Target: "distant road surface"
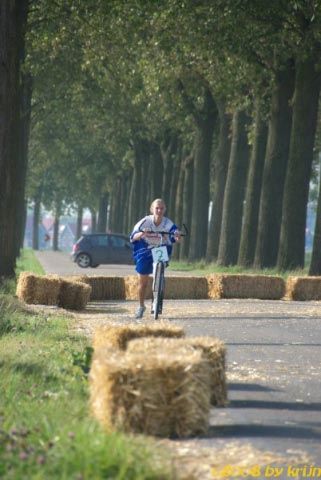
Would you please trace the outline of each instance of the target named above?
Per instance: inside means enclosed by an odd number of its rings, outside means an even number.
[[[35,251],[35,255],[45,270],[46,274],[57,274],[62,276],[73,275],[95,275],[118,276],[123,276],[135,274],[135,269],[134,265],[101,265],[96,268],[81,268],[71,260],[70,254],[61,251],[56,252],[49,250],[43,251]],[[185,272],[169,271],[168,270],[167,275],[185,275]]]

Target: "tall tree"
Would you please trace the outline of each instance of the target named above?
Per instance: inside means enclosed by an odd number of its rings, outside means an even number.
[[[256,98],[254,123],[255,121],[254,142],[251,154],[249,170],[246,188],[244,215],[238,259],[238,264],[245,266],[249,266],[253,264],[256,243],[260,198],[261,189],[268,130],[266,120],[264,116],[261,99]]]
[[[15,194],[16,190],[24,185],[17,185],[16,178],[19,165],[19,142],[20,86],[20,77],[21,61],[24,50],[24,42],[28,8],[28,0],[3,0],[0,4],[0,96],[0,219],[0,278],[14,276],[17,253],[18,232],[17,219],[18,200]],[[19,220],[23,222],[23,217]]]
[[[232,140],[230,157],[224,199],[221,233],[217,263],[225,266],[237,264],[241,231],[243,210],[243,205],[245,193],[245,188],[248,170],[249,160],[249,147],[247,135],[247,127],[250,119],[244,110],[238,110],[233,114],[232,131]]]
[[[280,237],[280,243],[277,266],[282,270],[288,269],[303,268],[304,264],[305,244],[306,212],[313,155],[321,80],[321,71],[319,66],[321,50],[321,43],[314,41],[307,57],[306,53],[297,59],[294,97],[293,104],[293,114],[289,158],[285,185],[282,216],[282,221]],[[308,23],[307,30],[309,32],[310,23]]]
[[[210,163],[214,129],[218,114],[216,103],[208,86],[204,86],[202,108],[199,110],[188,95],[182,81],[179,81],[179,88],[187,109],[189,110],[193,117],[197,128],[194,151],[193,199],[192,213],[191,236],[189,254],[189,260],[195,260],[205,258],[208,227],[209,187],[209,181]]]
[[[293,94],[295,72],[293,59],[289,59],[276,67],[272,96],[270,106],[268,136],[260,202],[259,218],[257,236],[254,264],[258,267],[272,267],[276,264],[278,252],[282,213],[282,206],[284,186],[288,159],[292,120],[292,109],[291,102]]]
[[[206,257],[207,261],[213,261],[217,259],[221,229],[224,196],[231,145],[231,131],[232,115],[226,112],[226,102],[222,101],[217,101],[218,105],[220,124],[218,143],[218,147],[215,154],[214,167],[214,180],[212,202],[212,207],[210,223],[208,235],[207,250]]]

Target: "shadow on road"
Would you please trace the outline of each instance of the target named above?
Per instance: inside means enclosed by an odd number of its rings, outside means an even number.
[[[221,437],[219,438],[238,437],[259,437],[263,438],[270,437],[292,439],[316,439],[320,440],[320,430],[318,430],[311,428],[296,426],[263,425],[255,425],[233,424],[235,425],[221,426],[211,426],[206,434],[199,437],[204,439]]]
[[[274,391],[279,391],[279,389],[277,389],[257,384],[243,383],[228,383],[228,390],[241,391],[250,391],[254,392],[259,391],[269,392]]]
[[[228,406],[230,408],[240,408],[263,409],[284,410],[301,411],[321,411],[321,403],[282,402],[276,401],[248,400],[231,400]]]
[[[253,343],[255,342],[244,342],[242,343],[238,342],[236,343],[232,342],[228,342],[227,345],[234,346],[245,346],[249,345],[254,346],[280,346],[301,347],[320,347],[321,345],[321,344],[311,343],[276,343],[270,342],[266,343],[260,342]]]

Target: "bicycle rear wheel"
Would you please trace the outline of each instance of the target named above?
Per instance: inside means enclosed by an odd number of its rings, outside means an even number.
[[[160,312],[160,308],[162,303],[163,298],[164,286],[164,266],[163,262],[158,262],[156,266],[155,271],[153,286],[153,311],[154,319],[157,320]]]

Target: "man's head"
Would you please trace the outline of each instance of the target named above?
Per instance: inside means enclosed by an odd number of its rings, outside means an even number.
[[[150,211],[154,216],[155,217],[163,217],[163,214],[164,216],[166,210],[166,206],[164,200],[159,198],[153,201],[150,206]]]

